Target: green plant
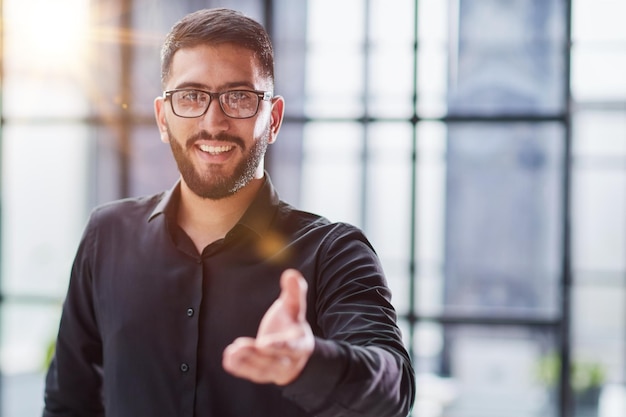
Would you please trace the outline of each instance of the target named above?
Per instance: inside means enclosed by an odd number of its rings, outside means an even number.
[[[570,371],[572,387],[576,392],[583,392],[588,390],[599,389],[604,383],[606,379],[606,373],[603,365],[597,362],[583,361],[576,361],[571,364]],[[556,354],[550,354],[541,358],[537,367],[537,378],[548,387],[555,387],[560,377],[561,365],[560,357]]]
[[[56,339],[52,339],[48,344],[46,348],[45,355],[43,362],[42,367],[44,371],[47,370],[53,358],[56,346]]]

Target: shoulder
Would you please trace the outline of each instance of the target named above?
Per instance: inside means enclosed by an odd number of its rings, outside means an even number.
[[[278,213],[276,225],[284,233],[289,235],[302,237],[306,236],[315,235],[322,245],[326,247],[338,244],[344,244],[348,242],[359,242],[364,245],[373,249],[371,244],[362,229],[352,224],[345,222],[334,222],[323,216],[318,214],[298,209],[282,201],[278,209]]]
[[[93,226],[98,225],[100,226],[105,225],[110,226],[116,224],[126,225],[129,224],[137,224],[137,222],[148,222],[153,216],[164,213],[160,212],[155,212],[155,210],[164,197],[165,193],[154,194],[154,195],[123,199],[110,202],[98,206],[93,209],[90,215],[89,224]]]

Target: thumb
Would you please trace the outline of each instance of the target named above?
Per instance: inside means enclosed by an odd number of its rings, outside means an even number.
[[[285,307],[292,318],[297,321],[305,321],[306,313],[306,299],[308,286],[306,281],[300,272],[294,269],[287,269],[282,273],[280,282],[281,288],[281,293],[280,297],[283,302]]]

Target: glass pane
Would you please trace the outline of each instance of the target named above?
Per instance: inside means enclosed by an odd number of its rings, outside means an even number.
[[[369,30],[367,35],[371,41],[376,43],[397,44],[403,44],[412,43],[414,39],[414,28],[415,0],[394,0],[392,8],[388,0],[370,0],[369,3],[370,8],[369,13],[370,23]]]
[[[43,0],[35,0],[27,2],[19,0],[4,0],[2,4],[3,42],[3,114],[5,118],[19,117],[23,118],[42,117],[79,117],[87,115],[89,108],[83,96],[89,88],[89,80],[86,72],[88,28],[88,2],[81,0],[61,0],[54,2]]]
[[[273,0],[273,22],[280,22],[280,24],[273,25],[271,34],[275,53],[275,93],[283,96],[286,100],[285,117],[304,117],[304,103],[306,99],[304,92],[306,75],[307,47],[307,11],[302,2],[295,2],[291,0]],[[294,179],[299,180],[299,175]]]
[[[441,117],[447,113],[447,99],[450,44],[449,45],[450,29],[452,24],[449,9],[450,2],[438,0],[419,0],[418,5],[418,29],[417,86],[417,102],[419,113],[424,117]]]
[[[408,123],[376,123],[368,126],[368,151],[366,197],[366,233],[380,257],[394,296],[394,304],[403,314],[408,312],[408,282],[410,247],[410,227],[406,227],[411,223],[411,198],[412,126]]]
[[[624,385],[626,364],[626,295],[623,290],[626,283],[622,274],[611,282],[599,274],[589,274],[585,275],[577,275],[578,284],[573,289],[573,316],[572,343],[573,347],[572,380],[575,396],[576,417],[591,417],[618,416],[626,410],[626,389]]]
[[[363,126],[357,123],[307,123],[304,129],[304,140],[302,178],[302,189],[307,191],[303,194],[301,203],[302,209],[320,214],[328,218],[332,221],[342,221],[354,224],[362,227],[360,215],[361,199],[362,193],[359,184],[361,184]]]
[[[625,44],[609,44],[599,48],[596,44],[582,44],[572,47],[572,70],[571,81],[572,95],[576,101],[598,101],[621,100],[626,99],[626,84],[623,79],[626,72],[626,56],[624,52]]]
[[[445,303],[451,311],[469,313],[498,313],[526,315],[555,314],[558,308],[557,299],[561,257],[561,228],[563,131],[558,124],[510,124],[490,125],[474,123],[449,126],[447,154],[445,255]]]
[[[444,282],[443,278],[446,189],[446,166],[445,157],[447,150],[447,128],[444,123],[436,122],[423,122],[417,125],[417,140],[418,146],[416,190],[417,199],[416,216],[416,256],[418,263],[417,273],[419,278],[416,288],[417,309],[424,314],[436,314],[440,312],[442,307]]]
[[[574,158],[572,180],[572,238],[573,262],[575,267],[584,270],[621,274],[626,268],[626,222],[623,217],[626,210],[626,141],[626,114],[618,111],[580,111],[575,114],[573,133],[573,148]]]
[[[279,192],[281,199],[295,206],[300,207],[300,198],[307,190],[302,190],[301,183],[303,137],[304,123],[285,121],[281,126],[279,135],[277,141],[269,147],[265,158],[265,167],[271,175],[273,183]]]
[[[408,248],[410,240],[410,229],[406,227],[410,223],[411,191],[412,135],[411,125],[407,123],[377,123],[368,126],[368,168],[367,201],[365,206],[367,223],[365,228],[368,235],[376,245],[381,254],[391,259],[406,259],[409,254]]]
[[[447,96],[448,85],[447,81],[447,77],[449,61],[449,55],[445,45],[431,45],[424,43],[420,45],[418,52],[418,63],[417,82],[418,88],[417,101],[418,113],[423,117],[442,117],[446,115],[448,107]]]
[[[307,21],[307,37],[312,44],[322,44],[338,46],[349,44],[350,45],[358,45],[362,43],[365,33],[365,3],[361,0],[344,0],[340,1],[332,0],[315,0],[306,3],[308,20]]]
[[[454,43],[451,49],[449,96],[449,111],[456,114],[506,114],[559,112],[564,110],[565,64],[566,27],[563,0],[528,1],[524,0],[460,0],[458,12],[458,39],[451,39]],[[452,29],[457,30],[454,20]]]
[[[572,3],[572,66],[571,81],[572,95],[582,108],[589,101],[596,110],[574,113],[573,136],[572,217],[572,258],[574,273],[572,334],[573,364],[573,384],[575,391],[575,417],[621,417],[626,409],[626,309],[624,270],[626,270],[626,222],[623,217],[626,210],[626,115],[621,104],[626,97],[624,74],[626,70],[626,28],[623,17],[626,12],[626,3],[621,0],[577,0]]]
[[[622,0],[574,0],[572,3],[572,36],[575,43],[580,40],[609,42],[620,41],[626,41],[626,26],[623,18],[626,14],[626,3]]]
[[[445,349],[444,342],[444,325],[436,322],[421,321],[414,328],[413,340],[415,348],[415,372],[423,378],[426,375],[437,375],[442,378],[451,376],[447,365],[444,365],[444,359],[443,357]],[[452,396],[451,392],[448,396]]]
[[[36,75],[26,72],[15,72],[9,71],[4,78],[3,87],[3,111],[5,118],[9,120],[18,118],[22,119],[45,118],[43,119],[57,118],[74,119],[87,116],[90,107],[84,97],[86,86],[77,78],[71,78],[59,75],[47,76]]]
[[[39,372],[47,368],[47,356],[52,344],[56,339],[61,311],[61,301],[56,304],[42,304],[13,302],[8,296],[1,308],[1,321],[3,337],[0,353],[0,364],[3,373],[8,374]]]
[[[370,89],[368,99],[368,113],[374,117],[409,118],[413,115],[413,50],[410,45],[402,46],[383,45],[379,47],[372,48],[369,59],[370,71]]]
[[[410,329],[411,326],[406,318],[400,317],[397,319],[398,326],[402,334],[403,342],[405,346],[409,346],[410,334],[411,334]]]
[[[577,161],[581,161],[584,165],[585,157],[602,157],[621,160],[626,156],[626,117],[626,111],[588,111],[578,111],[574,114],[572,134],[573,134],[573,153]]]
[[[2,416],[17,417],[31,415],[41,415],[43,404],[43,385],[44,375],[48,362],[49,351],[56,338],[61,310],[61,304],[37,304],[12,302],[11,299],[6,299],[0,310],[1,324],[3,335],[2,344],[0,350],[0,365],[3,377],[2,382]]]
[[[337,46],[330,48],[326,45],[318,45],[309,47],[309,52],[307,56],[306,71],[305,107],[306,115],[310,117],[360,117],[363,112],[363,50],[357,46],[345,47]]]
[[[179,177],[179,175],[175,161],[170,149],[170,145],[162,142],[156,126],[138,126],[132,132],[130,162],[130,195],[135,196],[146,195],[163,191],[172,187]]]
[[[413,110],[414,27],[414,2],[410,0],[398,0],[394,2],[394,7],[389,7],[388,0],[375,0],[370,3],[370,25],[368,33],[368,39],[371,45],[369,60],[368,86],[369,90],[368,105],[370,114],[376,117],[411,117]]]
[[[508,327],[448,326],[432,323],[419,323],[416,328],[414,344],[416,348],[417,368],[417,398],[414,411],[415,416],[488,417],[516,416],[521,417],[557,417],[555,379],[542,379],[540,369],[546,357],[555,350],[554,338],[543,332]]]
[[[423,122],[417,125],[417,141],[418,145],[416,190],[417,196],[417,214],[418,223],[416,232],[418,244],[418,258],[423,262],[441,265],[443,258],[443,235],[445,228],[445,206],[447,135],[448,129],[446,124],[438,122]]]
[[[307,29],[308,47],[306,67],[305,94],[306,100],[305,107],[306,115],[312,117],[359,117],[363,111],[364,60],[363,55],[364,29],[365,25],[364,14],[364,3],[358,0],[350,0],[338,2],[333,0],[322,0],[307,3],[308,10]]]
[[[2,288],[6,293],[37,294],[45,296],[64,294],[72,260],[86,220],[87,160],[89,140],[89,130],[88,126],[55,124],[34,126],[16,125],[5,125],[3,130],[2,221]]]
[[[409,262],[405,259],[400,260],[389,258],[383,256],[381,259],[382,264],[386,277],[388,285],[392,293],[392,303],[399,315],[406,316],[411,312],[410,297],[410,277]],[[376,251],[379,252],[377,247],[375,246]]]
[[[610,271],[623,273],[626,268],[626,222],[624,214],[626,210],[626,172],[622,167],[618,169],[577,169],[573,174],[572,212],[573,238],[572,251],[573,255],[572,259],[575,267],[587,270]]]
[[[181,17],[188,12],[189,7],[186,2],[172,1],[174,2],[139,0],[133,0],[132,20],[133,30],[136,38],[131,56],[132,61],[131,65],[132,73],[125,75],[131,77],[133,113],[145,116],[153,116],[153,99],[161,94],[160,48],[165,35],[174,23],[174,19]],[[120,72],[120,66],[109,67],[109,71]],[[120,54],[115,49],[111,54]]]
[[[43,409],[43,401],[44,383],[45,375],[43,371],[26,373],[5,375],[0,376],[0,382],[2,402],[0,410],[3,417],[11,417],[40,416]]]
[[[120,198],[122,191],[121,166],[122,162],[119,132],[119,127],[113,124],[106,126],[93,126],[95,142],[92,151],[95,156],[91,172],[94,177],[90,189],[90,206],[93,207]]]
[[[133,93],[130,91],[123,91],[122,84],[123,73],[122,69],[126,63],[122,61],[126,57],[121,52],[121,46],[119,42],[121,34],[120,25],[121,27],[122,4],[117,2],[91,1],[87,2],[83,0],[83,2],[90,5],[91,25],[93,32],[89,47],[92,52],[89,61],[90,87],[88,95],[91,103],[93,116],[103,120],[115,120],[120,118],[123,113],[130,110],[127,95]]]

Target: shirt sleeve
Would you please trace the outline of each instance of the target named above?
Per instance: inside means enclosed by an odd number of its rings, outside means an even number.
[[[377,256],[364,235],[356,228],[341,224],[334,227],[325,240],[317,255],[319,272],[314,283],[314,294],[309,294],[309,302],[313,302],[316,311],[310,319],[316,338],[314,353],[299,378],[284,388],[283,394],[297,403],[308,412],[317,417],[341,416],[346,417],[404,417],[408,415],[413,404],[415,393],[414,373],[409,356],[403,344],[400,331],[397,325],[397,315],[391,303],[391,294]]]
[[[94,307],[92,288],[92,276],[88,256],[93,253],[94,238],[93,240],[94,229],[91,221],[85,230],[73,263],[67,295],[64,302],[54,356],[46,375],[43,417],[68,417],[72,416],[91,417],[104,417],[104,408],[102,398],[102,349]]]

